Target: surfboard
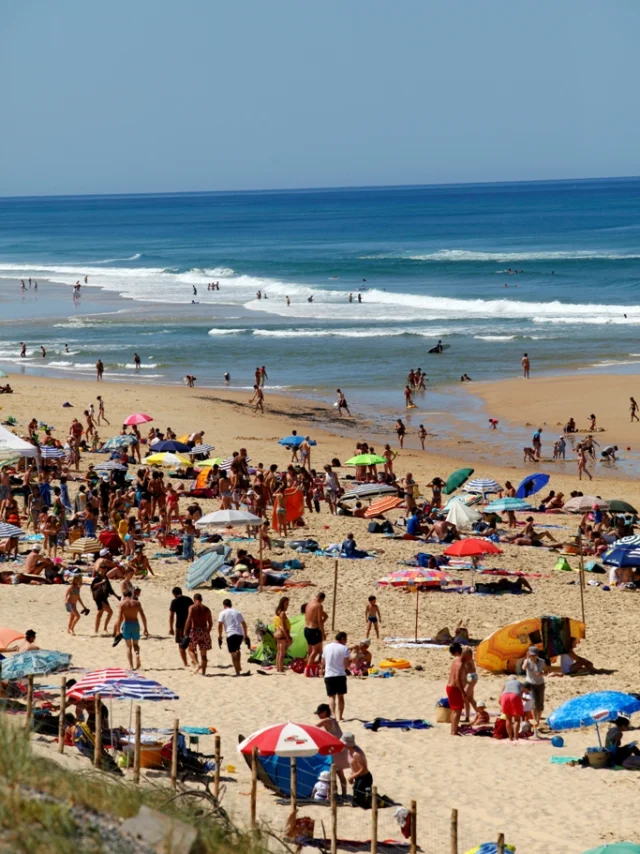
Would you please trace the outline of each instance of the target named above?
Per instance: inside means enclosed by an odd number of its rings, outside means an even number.
[[[428,353],[433,354],[438,354],[445,350],[450,349],[450,345],[448,344],[442,344],[440,350],[437,345],[433,347],[428,350]]]

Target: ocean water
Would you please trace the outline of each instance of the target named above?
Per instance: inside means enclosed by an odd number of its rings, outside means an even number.
[[[410,367],[423,367],[434,389],[456,383],[463,372],[478,380],[519,374],[522,352],[529,352],[533,371],[591,369],[636,371],[640,361],[640,179],[278,192],[0,199],[0,364],[4,369],[91,375],[96,358],[102,357],[109,375],[124,379],[133,373],[133,351],[142,355],[144,381],[178,381],[187,372],[197,375],[199,385],[218,386],[228,370],[234,387],[251,387],[255,365],[267,365],[270,386],[331,397],[339,384],[351,399],[401,406],[404,381]],[[15,279],[38,279],[39,291],[21,291]],[[72,301],[72,285],[86,276],[79,301]],[[427,351],[440,339],[449,347],[441,356]],[[20,340],[28,341],[28,359],[17,358]],[[219,281],[220,290],[206,290],[211,281]],[[40,358],[40,343],[48,349],[46,359]]]

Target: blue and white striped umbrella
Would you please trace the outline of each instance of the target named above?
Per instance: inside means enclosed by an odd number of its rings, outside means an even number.
[[[208,444],[198,444],[193,447],[189,453],[191,455],[197,455],[208,454],[216,448],[212,445]]]
[[[491,478],[474,478],[466,483],[463,487],[463,490],[467,492],[483,495],[502,492],[504,488]]]
[[[229,471],[234,461],[234,457],[232,456],[223,460],[218,469],[225,471]],[[245,460],[246,463],[249,463],[251,458],[246,457]]]
[[[95,471],[127,471],[127,466],[123,465],[123,464],[116,461],[106,461],[106,462],[95,465]]]
[[[626,547],[635,546],[640,546],[640,535],[629,535],[621,538],[615,541],[614,546],[622,546]]]
[[[132,676],[127,678],[96,685],[85,692],[85,696],[100,694],[102,699],[143,700],[151,701],[178,700],[179,696],[169,689],[157,682],[140,676]]]
[[[53,446],[41,446],[40,450],[41,454],[44,459],[59,459],[67,456],[67,453],[64,449]]]
[[[0,540],[8,538],[21,537],[25,536],[26,532],[20,528],[14,525],[7,523],[0,522]]]

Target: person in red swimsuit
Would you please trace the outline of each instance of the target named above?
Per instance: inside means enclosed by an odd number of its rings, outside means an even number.
[[[466,684],[465,678],[466,674],[462,659],[462,646],[458,643],[453,643],[449,648],[450,653],[453,657],[450,670],[449,679],[446,688],[447,697],[451,714],[450,718],[451,730],[451,735],[458,735],[458,728],[461,715],[464,708],[464,700]]]

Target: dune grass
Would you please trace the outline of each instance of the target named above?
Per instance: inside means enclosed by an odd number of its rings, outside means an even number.
[[[29,739],[22,729],[0,714],[0,852],[67,854],[97,854],[117,851],[118,826],[121,820],[137,815],[142,803],[195,826],[199,829],[198,854],[264,854],[265,846],[244,831],[226,829],[217,822],[189,809],[166,803],[174,793],[167,787],[134,786],[93,770],[74,772],[64,769],[54,761],[34,754]]]

